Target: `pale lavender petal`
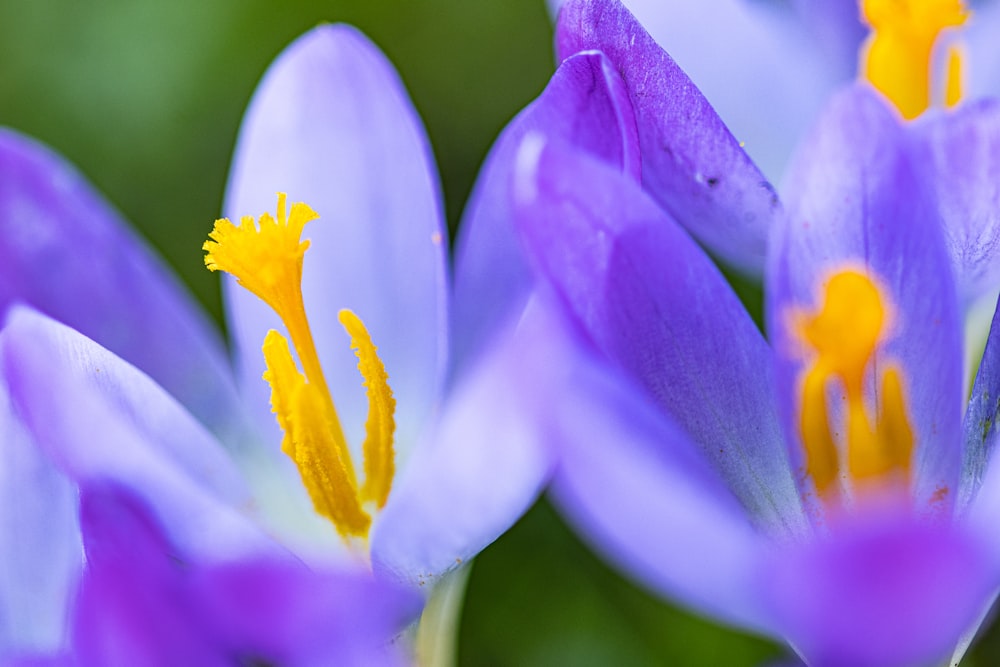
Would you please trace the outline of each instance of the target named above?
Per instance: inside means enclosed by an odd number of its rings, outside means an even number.
[[[823,56],[822,65],[831,78],[826,82],[831,92],[836,87],[853,79],[858,71],[860,51],[870,29],[862,20],[859,4],[852,0],[792,0],[792,5],[807,40],[816,40],[804,45],[808,53],[799,53],[791,56],[815,57],[816,47],[819,47],[819,55]],[[802,46],[802,37],[798,35],[791,38],[792,43]]]
[[[909,418],[915,434],[915,493],[919,503],[938,502],[940,507],[949,507],[957,495],[961,454],[962,341],[957,296],[933,205],[921,187],[906,151],[904,132],[893,114],[875,93],[860,85],[837,96],[810,138],[804,144],[787,183],[788,223],[775,235],[774,264],[767,283],[769,334],[777,353],[778,381],[794,465],[801,470],[801,448],[797,417],[799,380],[809,359],[793,326],[794,314],[818,309],[822,285],[833,273],[847,269],[867,269],[875,278],[890,304],[891,322],[879,359],[900,369]]]
[[[702,453],[639,389],[601,363],[580,354],[577,362],[563,370],[562,384],[554,386],[557,398],[548,415],[550,438],[558,446],[559,462],[553,485],[553,496],[564,513],[596,550],[646,586],[713,618],[759,631],[774,632],[773,626],[759,603],[755,581],[768,540],[756,531],[738,501],[704,460]]]
[[[592,343],[640,387],[686,431],[752,514],[762,524],[781,531],[795,531],[803,525],[801,506],[782,442],[773,393],[769,351],[763,337],[717,269],[694,242],[633,181],[570,148],[531,135],[523,145],[515,189],[519,228],[533,261],[557,293],[568,316]]]
[[[916,161],[921,167],[922,186],[935,196],[947,246],[963,300],[968,303],[985,294],[995,293],[1000,286],[1000,103],[994,100],[982,100],[946,114],[940,114],[914,126],[916,137]]]
[[[523,308],[532,284],[531,273],[513,227],[510,199],[510,178],[517,149],[526,133],[536,131],[557,137],[618,168],[636,179],[640,177],[638,142],[630,101],[620,78],[607,59],[598,53],[586,53],[564,60],[539,98],[525,109],[500,135],[481,171],[460,225],[455,251],[454,322],[454,341],[453,362],[456,368],[464,366],[499,329],[506,313]]]
[[[74,331],[25,308],[14,308],[0,337],[0,360],[13,403],[29,432],[60,470],[77,483],[110,478],[133,489],[149,501],[175,541],[196,553],[216,557],[238,553],[272,552],[278,549],[243,513],[251,510],[246,490],[220,447],[170,396],[129,365]]]
[[[5,389],[0,385],[0,664],[6,656],[34,653],[50,653],[60,649],[67,634],[67,610],[83,561],[78,525],[76,492],[72,485],[42,454],[14,413]]]
[[[218,334],[181,285],[127,225],[73,167],[45,147],[10,130],[0,129],[0,311],[19,300],[83,332],[154,378],[225,441],[242,432],[232,372]]]
[[[995,558],[980,538],[956,525],[915,522],[894,514],[854,518],[855,525],[841,526],[828,538],[787,547],[774,554],[762,587],[787,639],[813,667],[902,667],[945,663],[961,636],[977,621],[1000,579]]]
[[[966,62],[968,79],[967,98],[974,99],[985,97],[996,97],[1000,92],[1000,51],[996,47],[996,31],[1000,21],[1000,3],[994,2],[974,2],[972,17],[964,30],[960,33],[959,40],[967,45],[968,56]]]
[[[557,326],[530,302],[515,332],[513,324],[505,325],[494,346],[466,371],[453,389],[442,416],[417,447],[404,474],[395,483],[386,506],[374,526],[372,540],[372,561],[377,573],[423,587],[468,560],[508,529],[535,502],[551,470],[551,454],[540,426],[549,405],[560,398],[538,376],[543,369],[565,367],[568,363]]]
[[[305,258],[303,285],[306,306],[323,366],[349,439],[360,447],[367,405],[355,356],[336,314],[349,307],[364,321],[386,366],[397,401],[397,441],[405,450],[432,410],[444,378],[447,346],[446,232],[443,225],[438,183],[430,148],[418,118],[395,71],[379,50],[357,31],[344,25],[323,25],[296,40],[270,67],[250,104],[239,137],[225,204],[226,215],[233,219],[275,210],[276,192],[288,192],[289,202],[306,202],[321,216],[304,230],[313,243]],[[280,440],[270,411],[260,348],[268,328],[281,328],[269,310],[253,296],[228,281],[226,299],[243,381],[252,406],[276,447]]]

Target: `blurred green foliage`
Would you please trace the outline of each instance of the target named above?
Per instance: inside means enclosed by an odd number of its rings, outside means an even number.
[[[203,269],[201,245],[221,207],[228,166],[243,110],[268,63],[298,35],[322,21],[348,21],[368,34],[396,64],[428,129],[441,172],[448,219],[453,232],[481,161],[501,127],[541,90],[552,71],[551,25],[542,0],[296,0],[285,2],[274,0],[1,0],[0,5],[0,122],[41,139],[72,160],[178,270],[196,295],[218,320],[220,312],[217,278]],[[477,559],[471,574],[460,632],[459,665],[751,665],[781,657],[780,647],[721,628],[660,602],[610,571],[569,532],[544,499],[511,531]],[[1000,649],[992,636],[985,639],[967,664],[992,665]],[[758,287],[731,276],[758,319],[761,305]]]

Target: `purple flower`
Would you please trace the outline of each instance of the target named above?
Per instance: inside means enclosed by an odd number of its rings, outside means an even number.
[[[366,428],[366,392],[349,336],[339,326],[337,312],[348,307],[363,321],[387,374],[393,397],[395,472],[384,508],[375,512],[371,532],[347,550],[331,523],[317,514],[296,467],[279,449],[283,438],[271,410],[261,345],[277,319],[256,297],[230,283],[225,296],[237,372],[233,372],[222,341],[188,295],[77,172],[52,152],[8,130],[0,135],[0,306],[8,312],[0,347],[5,386],[0,403],[0,425],[5,435],[0,493],[6,501],[0,516],[0,618],[23,617],[25,623],[0,624],[0,655],[48,651],[60,645],[71,583],[80,577],[80,530],[75,508],[75,485],[111,482],[131,490],[149,510],[169,542],[204,564],[293,553],[311,565],[370,562],[377,575],[423,586],[470,558],[514,521],[536,496],[549,469],[548,453],[518,428],[521,397],[497,394],[495,366],[509,364],[517,343],[505,342],[489,357],[468,358],[459,370],[449,360],[449,283],[437,178],[426,136],[397,76],[379,51],[351,27],[321,26],[296,41],[272,65],[249,107],[237,147],[225,205],[233,217],[273,210],[275,193],[285,190],[320,213],[307,232],[312,242],[302,277],[304,298],[318,352],[348,442],[359,452]],[[507,419],[496,450],[481,446],[476,414],[485,399]],[[30,589],[45,562],[45,586]]]
[[[783,193],[760,232],[770,240],[766,295],[767,341],[716,268],[687,233],[718,251],[701,225],[744,209],[749,228],[760,223],[746,202],[759,201],[762,189],[756,170],[699,92],[618,2],[573,2],[562,10],[557,40],[563,49],[598,48],[613,65],[629,98],[617,108],[633,112],[641,159],[641,181],[557,135],[529,134],[518,151],[513,196],[517,227],[540,282],[543,302],[562,318],[539,325],[525,345],[548,350],[549,365],[532,376],[532,395],[548,397],[541,423],[560,456],[553,487],[556,499],[594,547],[657,591],[722,620],[785,640],[811,665],[913,665],[960,658],[1000,584],[1000,554],[996,534],[1000,467],[989,465],[997,408],[995,324],[963,422],[962,306],[995,283],[993,247],[994,224],[996,169],[978,144],[993,133],[994,102],[974,103],[906,125],[867,85],[851,87],[835,96],[792,163]],[[959,186],[942,163],[946,154],[974,175]]]

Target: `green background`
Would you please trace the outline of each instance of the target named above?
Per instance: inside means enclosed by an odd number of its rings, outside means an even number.
[[[269,62],[296,36],[323,21],[348,21],[367,33],[397,66],[426,125],[441,171],[449,224],[454,229],[480,163],[500,128],[541,90],[553,69],[552,28],[542,0],[384,0],[267,2],[263,0],[88,0],[0,0],[0,122],[41,139],[75,162],[174,267],[213,315],[221,315],[217,278],[203,269],[201,244],[219,211],[230,157],[244,107]],[[460,630],[459,665],[755,665],[782,657],[781,647],[715,626],[660,602],[611,572],[566,529],[550,506],[543,500],[510,532],[477,559],[470,576]],[[965,664],[996,664],[998,640],[988,637]]]

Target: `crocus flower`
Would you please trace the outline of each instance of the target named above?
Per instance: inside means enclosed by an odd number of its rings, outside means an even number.
[[[282,434],[272,412],[261,345],[277,319],[257,297],[231,284],[225,295],[237,371],[234,378],[221,343],[189,298],[82,178],[56,155],[9,131],[0,135],[0,236],[3,240],[0,286],[4,307],[20,301],[74,328],[70,329],[23,307],[9,311],[0,354],[9,393],[9,421],[29,468],[61,493],[30,503],[33,518],[50,512],[64,519],[72,509],[72,483],[109,479],[133,490],[157,517],[170,541],[211,560],[291,550],[307,562],[325,566],[333,559],[369,562],[378,575],[422,586],[468,559],[505,529],[537,495],[549,467],[544,450],[516,431],[519,396],[497,396],[492,405],[512,415],[497,450],[479,448],[475,415],[497,374],[489,367],[508,363],[516,348],[506,343],[488,361],[473,360],[447,390],[449,285],[437,182],[426,138],[395,72],[375,47],[348,26],[321,26],[299,39],[273,64],[252,101],[240,135],[225,205],[232,216],[274,210],[275,193],[287,190],[321,216],[308,230],[312,245],[301,272],[301,291],[317,352],[302,363],[321,363],[329,394],[319,402],[335,400],[346,446],[358,462],[366,426],[366,383],[385,411],[379,424],[391,445],[381,462],[367,531],[329,522],[313,509],[317,488],[305,477],[329,474],[327,462],[302,474],[280,451]],[[18,568],[5,581],[24,581],[57,537],[41,535],[25,543],[9,540],[26,522],[4,516],[2,544],[20,556],[2,561]],[[320,377],[307,368],[308,384],[290,370],[274,403],[281,426],[297,425],[314,397],[298,403],[297,392]],[[346,307],[355,314],[349,333],[361,344],[362,377],[348,336],[339,330],[337,313]],[[67,519],[58,543],[67,554],[80,544],[75,520]],[[58,620],[66,592],[46,598],[40,616]],[[30,480],[8,478],[10,497],[34,498]],[[25,593],[14,583],[0,593],[1,606],[15,608]],[[69,581],[78,576],[79,564],[67,556],[64,571]],[[313,445],[289,433],[290,443],[301,450]],[[293,204],[289,222],[300,224],[302,208]],[[34,648],[60,635],[56,626]],[[315,422],[328,427],[331,408]],[[283,412],[286,399],[297,407]]]
[[[845,0],[797,0],[785,3],[763,3],[740,0],[725,0],[708,5],[674,0],[624,0],[627,7],[655,39],[688,74],[771,181],[781,180],[793,151],[832,93],[865,71],[867,65],[858,62],[859,49],[870,41],[870,13],[886,3]],[[995,95],[1000,88],[1000,58],[993,44],[1000,8],[993,2],[970,2],[974,16],[960,36],[949,30],[936,34],[933,57],[939,66],[956,45],[963,55],[962,84],[969,98]],[[947,10],[954,2],[920,2],[907,4]],[[565,0],[550,1],[554,16]]]
[[[714,99],[701,93],[701,79],[687,70],[688,65],[657,45],[639,22],[620,2],[570,1],[560,11],[555,41],[558,58],[594,49],[607,55],[622,78],[636,119],[644,188],[706,247],[729,265],[754,275],[763,268],[768,236],[778,204],[766,175],[774,172],[759,169],[753,150],[744,151],[743,133],[734,129],[732,117],[717,112]],[[956,0],[924,1],[891,5],[897,8],[869,38],[870,45],[858,50],[856,40],[850,42],[857,65],[900,109],[903,118],[930,109],[916,123],[905,123],[916,136],[913,142],[940,162],[940,178],[927,186],[942,189],[941,199],[967,201],[972,198],[947,195],[955,189],[947,172],[958,170],[957,159],[945,150],[946,146],[982,144],[984,148],[968,153],[961,167],[962,179],[992,172],[989,147],[996,141],[989,116],[997,114],[994,103],[979,99],[982,87],[972,87],[965,97],[974,100],[949,114],[942,113],[945,95],[928,84],[942,78],[961,79],[960,73],[949,74],[935,58],[934,46],[954,46],[953,26],[967,22],[966,41],[975,43],[989,16],[970,20]],[[968,271],[973,263],[983,272],[982,249],[993,242],[995,223],[987,213],[948,215],[946,241],[953,244],[954,261],[965,264],[959,272],[960,288],[967,292]],[[911,85],[896,93],[880,82],[881,72],[898,72]],[[797,142],[803,133],[788,131],[797,125],[769,115],[768,125]],[[694,115],[700,119],[699,125],[712,129],[699,135],[678,129]],[[763,102],[769,110],[801,95],[771,95]],[[978,48],[967,58],[955,57],[961,68],[976,71]],[[982,283],[964,295],[970,299],[987,291]],[[877,13],[881,4],[873,0],[865,4],[868,14]],[[798,125],[804,128],[817,114],[801,114]],[[890,41],[889,47],[872,50],[880,35]],[[910,26],[912,15],[926,20],[926,25]],[[684,3],[665,3],[663,12],[678,6]],[[818,102],[832,94],[831,83]],[[716,13],[698,12],[715,20]],[[910,89],[912,101],[901,98]],[[746,96],[744,105],[757,98]],[[968,144],[957,138],[966,134]],[[962,205],[945,202],[944,207]],[[986,281],[996,283],[996,275]]]
[[[726,152],[696,153],[703,190],[673,185],[693,196],[666,202],[647,185],[645,146],[642,184],[559,138],[535,133],[522,141],[513,191],[518,228],[557,321],[537,330],[534,345],[549,345],[553,369],[533,376],[533,392],[548,399],[543,426],[560,453],[553,496],[598,551],[654,589],[715,618],[785,640],[811,665],[929,665],[960,658],[1000,584],[1000,544],[996,539],[1000,467],[990,464],[996,417],[996,324],[989,340],[963,423],[962,296],[975,275],[949,238],[950,206],[984,211],[994,199],[989,160],[972,152],[974,138],[989,133],[992,102],[980,103],[911,127],[868,85],[857,85],[836,96],[797,155],[773,221],[766,296],[767,342],[713,264],[679,224],[722,184],[748,198],[758,186]],[[664,137],[684,176],[684,154],[673,147],[725,145],[731,137],[686,78],[678,76],[665,55],[617,2],[574,3],[562,12],[582,19],[572,24],[610,59],[626,81],[639,138]],[[927,151],[966,158],[981,170],[960,198],[942,196],[949,182]]]

